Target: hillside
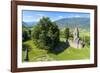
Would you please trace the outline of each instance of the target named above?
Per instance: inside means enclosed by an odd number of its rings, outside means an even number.
[[[77,27],[82,28],[88,30],[90,29],[90,19],[88,18],[64,18],[60,19],[53,22],[56,22],[60,29],[61,28],[67,27],[72,28]],[[31,27],[37,24],[37,22],[22,22],[22,25],[26,27]]]
[[[81,27],[79,28],[89,29],[90,27],[90,19],[88,18],[62,18],[64,19],[60,19],[56,21],[55,21],[58,25],[60,28],[68,27],[72,28],[76,26]]]
[[[37,22],[24,22],[23,20],[22,25],[25,27],[31,27],[37,24]]]

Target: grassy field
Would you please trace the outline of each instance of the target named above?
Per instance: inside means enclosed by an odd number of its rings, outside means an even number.
[[[64,48],[65,49],[61,52],[57,54],[53,53],[48,53],[47,50],[40,49],[35,46],[32,40],[30,40],[26,42],[23,43],[26,43],[30,45],[32,49],[29,51],[29,62],[42,61],[48,61],[61,60],[76,60],[85,59],[89,59],[90,57],[90,50],[88,46],[87,48],[87,46],[81,49],[76,49],[72,47]],[[22,60],[24,63],[25,54],[24,50],[23,52],[22,50]],[[64,41],[64,39],[60,39],[63,41]]]
[[[35,45],[33,40],[29,40],[25,42],[22,43],[29,45],[30,47],[30,49],[28,53],[29,53],[29,62],[44,61],[51,61],[58,60],[56,61],[61,60],[76,60],[85,59],[89,59],[90,57],[90,47],[86,45],[84,48],[80,48],[78,49],[71,47],[73,46],[68,47],[64,47],[66,46],[65,41],[66,43],[66,39],[61,36],[60,38],[60,42],[64,42],[65,43],[61,43],[60,46],[57,47],[56,50],[57,54],[56,52],[55,54],[55,50],[52,52],[48,52],[47,50],[41,49],[37,47],[35,46],[37,45]],[[88,32],[84,30],[80,30],[80,34],[79,32],[80,36],[81,37],[86,36],[90,36],[89,32]],[[25,55],[25,51],[22,51],[22,60],[24,63]],[[59,53],[59,50],[58,51],[57,53],[57,50],[57,49],[60,49],[61,49]],[[70,43],[71,45],[71,42]]]
[[[80,34],[79,32],[80,35],[78,36],[82,37],[86,36],[90,36],[89,30],[88,33],[86,30],[80,29]]]

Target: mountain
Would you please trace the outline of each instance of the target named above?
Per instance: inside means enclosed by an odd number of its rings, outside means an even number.
[[[55,21],[59,27],[59,28],[70,27],[68,28],[78,27],[86,29],[90,29],[90,19],[88,18],[63,18]]]
[[[37,22],[24,22],[23,20],[22,25],[25,27],[31,27],[35,25],[36,25]]]
[[[57,24],[61,30],[61,28],[63,28],[67,27],[72,28],[77,27],[85,29],[88,29],[89,31],[90,27],[90,19],[88,18],[76,17],[78,18],[63,18],[55,21],[53,22],[57,23]],[[23,27],[31,27],[37,24],[37,22],[25,22],[23,21],[22,23]]]

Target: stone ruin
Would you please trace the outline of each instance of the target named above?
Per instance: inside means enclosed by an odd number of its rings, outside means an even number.
[[[26,48],[25,51],[25,57],[24,61],[29,61],[28,52],[28,48]]]
[[[74,48],[82,48],[86,45],[85,44],[84,40],[80,40],[79,36],[79,32],[78,28],[75,28],[73,35],[74,39],[73,40]]]

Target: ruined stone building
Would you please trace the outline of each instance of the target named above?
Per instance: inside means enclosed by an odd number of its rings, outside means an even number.
[[[74,39],[73,40],[74,48],[83,48],[85,46],[85,42],[82,40],[80,40],[79,35],[79,29],[77,28],[75,28],[73,35]]]

